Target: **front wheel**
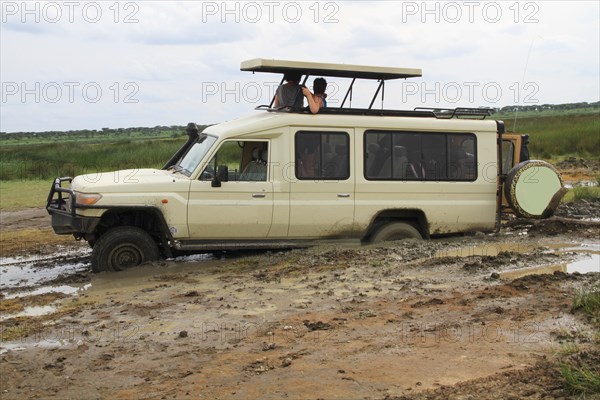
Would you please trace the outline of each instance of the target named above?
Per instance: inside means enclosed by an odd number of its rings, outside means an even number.
[[[159,259],[159,251],[157,245],[150,235],[145,231],[136,227],[125,226],[111,229],[99,238],[93,246],[91,262],[93,272],[110,271],[119,271],[151,261]]]
[[[375,243],[415,238],[416,239],[422,239],[422,236],[418,230],[411,225],[407,223],[401,222],[393,222],[395,223],[390,223],[383,226],[373,235],[370,241],[371,243]]]

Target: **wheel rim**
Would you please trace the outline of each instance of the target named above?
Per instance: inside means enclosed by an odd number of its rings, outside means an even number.
[[[110,253],[108,258],[110,269],[118,271],[131,267],[136,266],[144,262],[145,258],[143,253],[139,247],[131,243],[124,243],[114,248]]]

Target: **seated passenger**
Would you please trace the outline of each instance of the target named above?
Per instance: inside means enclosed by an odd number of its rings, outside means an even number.
[[[299,83],[302,74],[295,72],[289,72],[284,74],[284,79],[286,83],[279,86],[276,92],[274,103],[274,108],[285,107],[291,107],[298,110],[303,108],[303,97],[301,93],[302,89]]]
[[[307,99],[309,105],[309,109],[313,114],[318,112],[322,108],[327,106],[326,99],[327,96],[325,92],[327,85],[327,81],[323,78],[316,78],[313,83],[314,94],[310,92],[309,88],[303,87],[302,90],[303,94]]]
[[[252,152],[252,161],[248,163],[242,172],[240,176],[240,181],[266,181],[267,175],[267,163],[265,159],[267,155],[267,150],[265,149],[254,148]]]

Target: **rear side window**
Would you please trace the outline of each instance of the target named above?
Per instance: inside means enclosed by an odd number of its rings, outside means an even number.
[[[515,147],[513,142],[509,140],[502,140],[502,149],[503,161],[502,166],[503,174],[508,174],[514,163],[513,159],[514,153],[514,147]]]
[[[349,135],[345,132],[330,132],[300,131],[295,134],[295,170],[296,178],[300,180],[345,180],[349,178],[350,174],[349,160],[350,156]]]
[[[364,156],[365,178],[371,180],[465,181],[476,181],[477,175],[476,139],[475,134],[465,133],[425,133],[390,131],[366,131],[364,138],[365,152]]]

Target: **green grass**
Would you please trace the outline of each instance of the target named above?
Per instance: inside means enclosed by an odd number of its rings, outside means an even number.
[[[600,198],[600,187],[576,187],[569,190],[565,195],[562,200],[562,202],[572,202],[582,200],[582,199],[589,200]]]
[[[588,114],[572,114],[543,116],[519,117],[516,128],[516,132],[530,135],[530,143],[529,148],[532,158],[545,159],[553,158],[560,156],[564,157],[571,156],[596,159],[600,159],[600,116],[597,112]],[[505,118],[506,132],[512,132],[514,121]],[[502,119],[499,116],[494,116],[494,118]]]
[[[585,398],[589,395],[595,396],[600,394],[600,366],[597,362],[597,351],[589,353],[583,350],[578,352],[579,346],[573,343],[567,350],[562,352],[563,360],[559,363],[566,390],[571,394]],[[596,330],[600,330],[600,287],[595,287],[581,290],[576,295],[573,301],[571,308],[573,312],[580,312],[587,316]]]
[[[600,369],[598,366],[586,365],[578,367],[567,363],[561,363],[560,366],[561,372],[565,381],[565,386],[569,394],[586,396],[587,395],[592,395],[600,393]]]
[[[576,296],[573,302],[572,307],[573,312],[581,311],[590,319],[596,328],[600,329],[600,287],[596,287],[595,289],[589,289],[580,291]]]
[[[69,176],[131,168],[160,168],[185,141],[186,137],[182,127],[158,127],[154,128],[132,128],[102,131],[53,132],[41,134],[9,134],[0,141],[0,209],[11,209],[43,206],[52,179],[59,176]],[[532,158],[558,160],[571,156],[600,160],[600,115],[597,108],[568,110],[523,111],[518,114],[516,131],[530,135],[530,150]],[[600,188],[577,188],[569,191],[563,201],[570,201],[600,197]],[[495,114],[493,118],[505,120],[507,131],[513,130],[514,113]]]
[[[600,109],[597,107],[587,107],[583,108],[579,108],[560,110],[555,109],[549,110],[535,111],[531,110],[515,112],[514,111],[506,112],[498,112],[494,114],[492,118],[503,119],[509,128],[513,127],[515,118],[517,118],[517,129],[518,127],[520,118],[539,117],[557,116],[566,117],[578,115],[600,115]]]
[[[45,180],[50,180],[59,176],[74,176],[84,174],[134,168],[160,168],[186,140],[184,137],[175,139],[121,140],[104,143],[91,142],[77,143],[70,142],[60,143],[13,146],[3,146],[0,150],[0,181]]]
[[[47,197],[52,183],[51,180],[44,181],[38,180],[36,181],[0,181],[0,210],[5,211],[27,208],[42,207],[46,206]]]

